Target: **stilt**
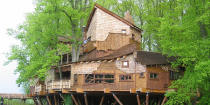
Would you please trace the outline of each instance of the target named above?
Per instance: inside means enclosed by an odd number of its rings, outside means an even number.
[[[164,98],[161,104],[162,105],[164,105],[167,100],[167,97],[165,95]]]
[[[63,101],[64,101],[64,98],[60,92],[59,94]]]
[[[79,105],[75,98],[73,94],[71,94],[71,96],[73,100],[76,105]]]
[[[39,105],[43,105],[39,97],[37,97],[37,98]]]
[[[88,105],[87,95],[88,94],[84,93],[85,103],[85,105]]]
[[[102,97],[99,105],[103,105],[104,97],[103,95]]]
[[[161,105],[161,99],[158,100],[158,105]]]
[[[52,105],[51,100],[50,102],[49,96],[45,96],[47,97],[48,104],[51,105]]]
[[[57,105],[57,101],[55,93],[54,95],[54,101],[55,105]]]
[[[115,105],[117,104],[117,101],[116,101],[112,104]]]
[[[35,105],[39,105],[36,100],[36,98],[33,98]],[[8,103],[7,102],[7,104],[8,104]]]
[[[113,94],[112,92],[113,96],[117,102],[121,105],[124,105],[122,103],[114,93]]]
[[[146,105],[149,105],[149,93],[147,91],[146,96]]]
[[[140,99],[138,92],[136,96],[138,104],[139,105],[141,105],[140,100]]]

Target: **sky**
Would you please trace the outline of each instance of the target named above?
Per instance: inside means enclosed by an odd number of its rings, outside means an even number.
[[[16,29],[18,25],[19,25],[24,22],[26,15],[26,13],[29,13],[33,11],[34,9],[34,0],[0,0],[0,93],[23,93],[23,89],[22,88],[17,86],[16,81],[17,77],[18,79],[18,74],[15,74],[14,71],[15,70],[17,66],[17,62],[13,62],[8,65],[5,66],[4,64],[7,60],[6,52],[7,53],[9,53],[12,45],[16,45],[20,43],[16,40],[16,39],[11,36],[10,37],[7,33],[7,29],[9,28]]]

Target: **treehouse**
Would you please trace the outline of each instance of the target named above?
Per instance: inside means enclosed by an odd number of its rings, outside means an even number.
[[[52,93],[70,93],[78,94],[85,93],[85,102],[80,102],[86,105],[88,105],[86,93],[90,94],[101,93],[108,93],[106,94],[112,93],[115,100],[121,105],[122,101],[127,99],[120,100],[114,93],[125,93],[132,96],[134,93],[138,96],[136,101],[134,103],[140,105],[140,101],[139,94],[146,96],[146,100],[147,105],[148,105],[148,94],[162,94],[161,98],[165,92],[168,91],[168,87],[170,86],[171,82],[179,77],[179,71],[171,68],[170,62],[176,60],[173,57],[169,58],[165,55],[160,54],[162,53],[142,51],[140,46],[141,44],[141,34],[142,30],[136,26],[135,26],[131,15],[127,11],[123,18],[97,4],[95,4],[87,23],[84,34],[84,43],[82,44],[81,53],[79,61],[75,62],[71,62],[70,54],[63,54],[59,66],[55,66],[50,70],[48,71],[48,75],[45,81],[46,90],[49,94]],[[78,105],[77,101],[73,94],[72,94],[72,98],[75,104]],[[99,102],[103,105],[103,96]],[[78,100],[83,100],[80,96]]]

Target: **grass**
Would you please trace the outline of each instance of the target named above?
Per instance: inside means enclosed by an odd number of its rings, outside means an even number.
[[[35,105],[32,99],[27,99],[25,102],[19,99],[5,99],[4,101],[4,105]]]

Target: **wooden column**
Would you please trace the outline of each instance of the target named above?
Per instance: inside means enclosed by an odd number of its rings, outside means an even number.
[[[112,92],[113,96],[117,102],[121,105],[124,105],[122,103],[114,93],[113,94]]]
[[[165,95],[164,98],[161,104],[162,105],[164,105],[167,100],[167,97]]]
[[[136,97],[137,99],[138,105],[141,105],[140,101],[140,97],[138,93],[137,93]]]
[[[102,97],[99,105],[103,105],[104,97],[103,95]]]
[[[84,93],[85,105],[88,105],[87,95],[88,94]]]
[[[71,94],[71,96],[73,100],[76,105],[79,105],[73,94]]]
[[[146,105],[149,105],[149,93],[147,91],[146,96]]]
[[[49,96],[45,96],[47,97],[48,104],[51,105],[52,105],[51,100],[50,102]]]
[[[54,95],[54,101],[55,105],[57,105],[57,101],[55,93]]]
[[[37,97],[37,98],[39,105],[43,105],[39,97]]]

